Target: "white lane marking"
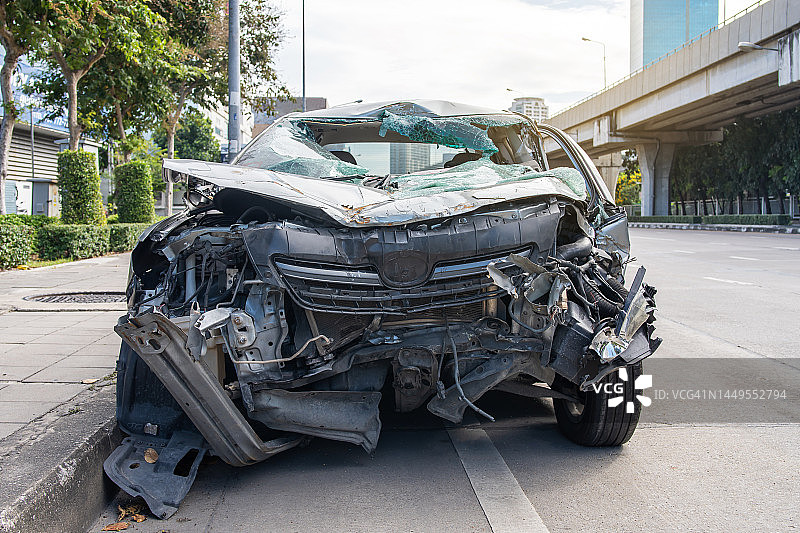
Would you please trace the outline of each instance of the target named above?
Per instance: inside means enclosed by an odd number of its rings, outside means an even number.
[[[728,256],[731,258],[741,260],[755,261],[759,261],[759,259],[755,258],[739,256],[735,256],[731,255],[733,256]]]
[[[743,285],[754,285],[751,283],[738,281],[719,278],[711,277],[706,277],[702,278],[705,279],[715,281],[732,284]]]
[[[772,248],[783,250],[796,251],[800,251],[800,248],[796,247],[787,247],[777,246]]]
[[[666,238],[648,237],[637,235],[633,238],[636,239],[651,240],[664,241],[675,241],[675,239]]]
[[[672,250],[677,253],[689,254],[693,254],[696,252],[691,251],[675,249],[676,250]]]
[[[461,428],[448,429],[448,433],[485,515],[493,533],[514,533],[518,532],[541,533],[548,533],[548,529],[530,501],[525,495],[509,468],[484,430],[479,428]]]

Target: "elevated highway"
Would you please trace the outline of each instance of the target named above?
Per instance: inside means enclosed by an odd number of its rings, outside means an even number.
[[[598,93],[584,99],[553,116],[547,122],[569,133],[594,158],[624,149],[636,147],[642,172],[642,213],[648,215],[669,214],[669,176],[675,149],[679,145],[702,144],[722,141],[722,128],[742,117],[754,117],[800,106],[800,0],[767,0],[760,2]],[[564,155],[553,141],[544,146],[554,164]],[[739,51],[738,42],[751,42],[776,50]],[[613,191],[615,176],[606,176],[609,186]]]

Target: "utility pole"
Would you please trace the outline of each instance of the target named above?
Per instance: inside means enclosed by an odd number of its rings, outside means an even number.
[[[305,44],[305,17],[304,0],[301,0],[302,24],[302,110],[304,113],[307,109],[306,104],[306,87]]]
[[[228,0],[229,12],[228,69],[228,94],[229,98],[228,137],[228,162],[232,161],[240,149],[241,120],[240,105],[240,33],[239,0]]]

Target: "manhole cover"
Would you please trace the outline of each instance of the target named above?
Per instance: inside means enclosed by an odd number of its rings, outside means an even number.
[[[25,300],[47,303],[80,303],[84,304],[91,303],[105,303],[126,302],[126,297],[124,292],[77,292],[75,293],[64,293],[37,295],[24,297]]]

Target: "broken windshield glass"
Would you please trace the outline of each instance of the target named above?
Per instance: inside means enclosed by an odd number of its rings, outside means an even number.
[[[568,187],[571,192],[584,199],[587,195],[586,183],[581,173],[573,168],[561,167],[538,173],[530,166],[515,164],[498,165],[485,157],[476,161],[469,161],[455,167],[416,173],[393,177],[389,183],[390,191],[395,187],[396,191],[391,195],[402,198],[433,195],[439,193],[474,189],[507,183],[547,178],[557,180]]]
[[[243,151],[236,163],[237,165],[289,173],[318,178],[351,176],[368,174],[368,169],[341,160],[315,142],[314,138],[302,122],[281,121],[261,134],[249,149]]]
[[[383,114],[379,135],[383,137],[391,130],[406,136],[412,141],[447,146],[453,148],[464,148],[486,152],[490,154],[499,150],[488,134],[488,127],[504,127],[523,123],[524,119],[518,116],[474,116],[434,118],[415,115],[398,115],[386,110]]]

